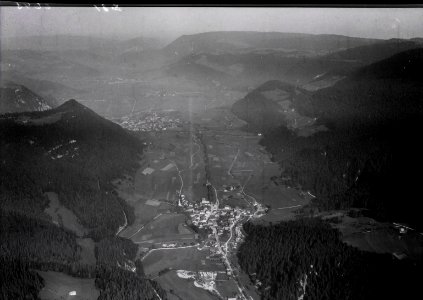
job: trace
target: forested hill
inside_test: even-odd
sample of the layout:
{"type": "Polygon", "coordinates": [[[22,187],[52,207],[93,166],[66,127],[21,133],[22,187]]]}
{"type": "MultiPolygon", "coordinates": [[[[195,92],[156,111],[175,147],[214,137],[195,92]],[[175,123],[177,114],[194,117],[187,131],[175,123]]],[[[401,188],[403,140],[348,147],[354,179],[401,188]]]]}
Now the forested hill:
{"type": "Polygon", "coordinates": [[[157,299],[156,291],[166,298],[158,286],[144,277],[141,263],[135,262],[137,272],[132,272],[123,266],[134,263],[137,246],[131,241],[115,237],[116,231],[125,221],[125,214],[129,223],[133,222],[134,210],[114,193],[111,180],[133,172],[137,169],[143,148],[142,142],[119,126],[99,116],[73,99],[56,108],[41,112],[20,113],[0,115],[0,204],[1,226],[0,261],[2,266],[0,290],[0,299],[38,299],[38,294],[45,284],[44,280],[32,270],[38,270],[62,272],[76,277],[93,278],[100,295],[99,299],[157,299]],[[58,222],[54,223],[50,213],[45,212],[51,202],[45,192],[57,192],[59,202],[76,216],[76,222],[85,229],[83,234],[76,232],[63,225],[64,221],[61,214],[58,222]],[[81,240],[91,238],[95,243],[96,251],[81,244],[81,240]],[[86,261],[87,251],[97,259],[86,261]]]}
{"type": "Polygon", "coordinates": [[[372,215],[380,219],[408,223],[423,229],[423,224],[418,208],[419,191],[415,188],[419,185],[419,172],[423,168],[422,147],[418,141],[423,123],[423,94],[421,70],[423,66],[423,49],[413,49],[395,55],[389,58],[360,69],[354,74],[331,87],[317,91],[312,96],[308,106],[304,106],[297,108],[301,113],[318,118],[318,122],[328,127],[329,131],[319,132],[308,138],[296,136],[283,126],[265,134],[261,142],[273,155],[273,158],[281,164],[283,171],[281,178],[286,184],[294,185],[311,191],[318,197],[312,202],[322,209],[339,209],[352,207],[367,208],[372,215]]]}
{"type": "Polygon", "coordinates": [[[73,99],[56,108],[43,112],[39,112],[3,115],[0,120],[0,154],[2,165],[0,172],[1,182],[1,208],[30,214],[41,215],[47,204],[43,193],[49,191],[58,192],[60,201],[63,205],[75,213],[82,225],[90,230],[93,237],[99,237],[115,232],[119,226],[124,223],[124,210],[130,222],[133,214],[130,208],[112,192],[111,180],[133,170],[137,167],[143,147],[142,142],[117,125],[99,116],[73,99]]]}
{"type": "Polygon", "coordinates": [[[264,131],[283,125],[287,125],[287,117],[292,108],[297,106],[304,105],[301,103],[307,103],[310,96],[310,92],[293,85],[276,80],[272,80],[264,83],[249,93],[243,98],[239,100],[232,105],[231,110],[237,117],[247,122],[250,129],[264,131]]]}
{"type": "Polygon", "coordinates": [[[421,84],[423,77],[421,70],[423,66],[423,47],[402,52],[383,60],[361,68],[346,78],[340,81],[331,87],[319,90],[312,96],[311,105],[304,113],[321,119],[325,122],[341,123],[362,122],[369,122],[373,123],[390,118],[395,119],[412,115],[421,115],[423,111],[423,90],[421,84]]]}

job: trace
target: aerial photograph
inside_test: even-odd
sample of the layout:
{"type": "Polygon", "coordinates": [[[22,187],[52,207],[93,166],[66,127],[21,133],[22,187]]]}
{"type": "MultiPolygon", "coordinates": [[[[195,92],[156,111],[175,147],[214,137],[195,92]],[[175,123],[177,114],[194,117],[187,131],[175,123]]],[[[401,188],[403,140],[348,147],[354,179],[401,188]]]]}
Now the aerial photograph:
{"type": "Polygon", "coordinates": [[[418,299],[422,297],[423,257],[423,6],[195,6],[65,5],[0,1],[0,300],[307,300],[418,299]]]}

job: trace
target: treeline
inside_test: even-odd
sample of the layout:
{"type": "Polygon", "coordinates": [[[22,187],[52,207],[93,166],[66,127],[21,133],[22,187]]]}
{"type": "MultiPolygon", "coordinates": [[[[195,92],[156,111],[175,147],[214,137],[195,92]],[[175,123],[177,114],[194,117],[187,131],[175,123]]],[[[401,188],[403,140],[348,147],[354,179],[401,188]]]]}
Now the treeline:
{"type": "Polygon", "coordinates": [[[104,265],[117,266],[117,262],[123,267],[127,261],[134,261],[139,247],[130,240],[125,238],[115,237],[109,237],[104,239],[97,243],[95,250],[95,254],[98,264],[104,265]]]}
{"type": "Polygon", "coordinates": [[[263,226],[246,223],[243,228],[246,234],[246,240],[241,244],[237,254],[241,268],[249,275],[251,280],[259,286],[259,292],[262,299],[297,299],[305,292],[304,299],[397,299],[414,298],[419,292],[419,279],[423,274],[422,266],[406,261],[398,261],[390,255],[375,254],[358,250],[342,242],[339,232],[328,224],[318,219],[302,219],[269,226],[263,226]]]}
{"type": "Polygon", "coordinates": [[[140,260],[135,260],[138,248],[131,240],[118,237],[109,237],[100,241],[96,246],[95,253],[97,261],[97,273],[95,282],[96,286],[100,291],[100,295],[99,300],[106,299],[158,299],[156,292],[160,295],[161,299],[166,299],[166,293],[157,283],[146,278],[144,273],[143,266],[140,260]],[[135,267],[135,273],[131,268],[135,267]]]}
{"type": "MultiPolygon", "coordinates": [[[[137,299],[141,300],[154,299],[159,299],[156,294],[150,281],[141,277],[137,274],[117,268],[106,266],[101,266],[98,271],[98,275],[95,281],[95,285],[101,291],[98,300],[115,300],[137,299]]],[[[166,299],[164,292],[158,288],[158,292],[162,299],[166,299]]]]}

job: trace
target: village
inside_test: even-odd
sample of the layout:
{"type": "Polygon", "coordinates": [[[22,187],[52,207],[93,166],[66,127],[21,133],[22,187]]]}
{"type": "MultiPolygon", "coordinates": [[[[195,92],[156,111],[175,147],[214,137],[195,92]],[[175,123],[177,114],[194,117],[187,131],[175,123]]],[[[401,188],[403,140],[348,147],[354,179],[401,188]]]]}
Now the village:
{"type": "Polygon", "coordinates": [[[182,126],[183,122],[179,118],[170,116],[166,114],[162,115],[157,112],[148,112],[143,114],[129,115],[125,116],[116,121],[119,125],[126,129],[134,131],[164,131],[170,129],[174,129],[182,126]]]}

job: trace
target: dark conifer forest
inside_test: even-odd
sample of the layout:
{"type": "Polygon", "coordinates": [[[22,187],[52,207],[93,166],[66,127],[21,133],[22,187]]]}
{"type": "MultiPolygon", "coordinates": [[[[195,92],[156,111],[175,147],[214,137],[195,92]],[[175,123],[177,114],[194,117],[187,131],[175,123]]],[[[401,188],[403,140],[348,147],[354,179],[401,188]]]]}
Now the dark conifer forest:
{"type": "Polygon", "coordinates": [[[318,122],[328,127],[328,131],[319,132],[309,137],[299,137],[293,132],[282,126],[267,132],[261,142],[273,155],[273,159],[279,162],[282,168],[281,176],[286,184],[311,191],[317,197],[312,203],[323,210],[355,207],[369,209],[369,214],[380,219],[408,223],[419,228],[423,226],[418,207],[419,190],[415,187],[419,185],[420,180],[418,175],[423,166],[422,154],[423,149],[418,140],[423,123],[423,114],[421,80],[421,73],[418,66],[423,66],[423,52],[420,48],[404,52],[382,61],[363,68],[332,87],[317,91],[308,102],[301,103],[299,108],[303,113],[318,117],[318,122]]]}
{"type": "Polygon", "coordinates": [[[243,228],[247,236],[244,242],[240,247],[237,255],[242,269],[247,272],[254,283],[258,283],[261,299],[298,299],[302,294],[307,299],[412,299],[419,294],[420,287],[418,282],[423,275],[421,266],[416,263],[405,261],[400,261],[387,254],[383,255],[360,251],[342,242],[339,231],[333,228],[328,224],[318,219],[311,218],[279,223],[278,225],[265,226],[246,223],[243,228]]]}
{"type": "MultiPolygon", "coordinates": [[[[74,100],[70,100],[57,108],[44,112],[35,112],[3,115],[0,121],[0,193],[1,237],[0,258],[2,262],[2,273],[1,287],[2,299],[38,299],[38,293],[44,285],[43,280],[34,270],[63,272],[69,275],[85,278],[96,278],[96,286],[100,291],[100,299],[157,299],[150,281],[129,270],[123,270],[125,259],[134,260],[137,247],[129,240],[114,237],[117,230],[124,222],[124,212],[130,224],[134,219],[133,209],[114,193],[111,181],[120,176],[132,174],[137,166],[143,150],[142,142],[115,124],[100,117],[74,100]],[[88,229],[86,236],[98,241],[96,249],[97,265],[89,265],[81,264],[81,248],[76,241],[77,237],[75,233],[55,225],[44,211],[50,205],[45,193],[53,191],[57,193],[62,204],[76,215],[82,226],[88,229]],[[30,119],[48,120],[41,124],[31,123],[30,119]],[[123,248],[128,257],[121,257],[123,248]],[[117,261],[123,263],[120,268],[116,263],[117,261]],[[51,117],[55,122],[48,122],[51,117]]],[[[143,274],[142,265],[138,264],[138,273],[143,274]]]]}

